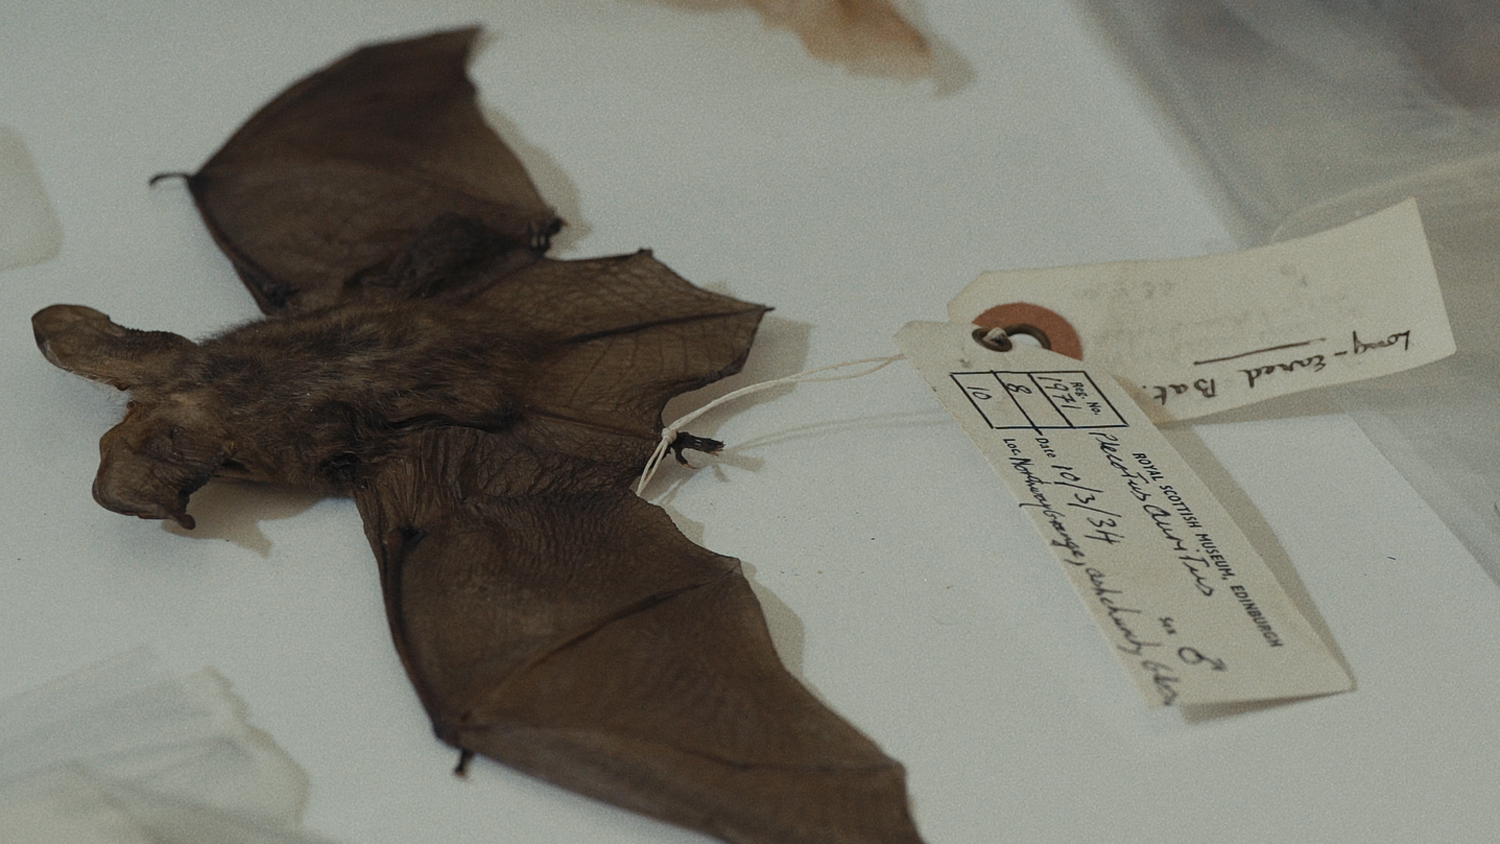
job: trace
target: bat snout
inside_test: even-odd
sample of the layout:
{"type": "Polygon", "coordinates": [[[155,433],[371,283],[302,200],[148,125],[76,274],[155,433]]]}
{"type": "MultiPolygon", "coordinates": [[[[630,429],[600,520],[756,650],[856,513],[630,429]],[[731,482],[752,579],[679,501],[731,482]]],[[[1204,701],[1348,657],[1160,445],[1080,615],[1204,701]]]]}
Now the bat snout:
{"type": "Polygon", "coordinates": [[[172,519],[185,529],[192,530],[195,526],[195,520],[184,511],[190,495],[167,489],[143,489],[132,484],[122,484],[115,473],[107,472],[102,466],[93,486],[93,497],[99,505],[113,512],[145,519],[159,520],[172,519]],[[152,496],[152,492],[159,492],[160,496],[152,496]]]}
{"type": "Polygon", "coordinates": [[[210,434],[184,426],[180,418],[158,408],[141,409],[138,405],[122,422],[104,434],[100,441],[100,466],[93,485],[93,496],[100,505],[112,511],[145,519],[172,519],[186,529],[192,529],[196,522],[185,512],[191,494],[204,485],[225,459],[222,445],[210,434]]]}

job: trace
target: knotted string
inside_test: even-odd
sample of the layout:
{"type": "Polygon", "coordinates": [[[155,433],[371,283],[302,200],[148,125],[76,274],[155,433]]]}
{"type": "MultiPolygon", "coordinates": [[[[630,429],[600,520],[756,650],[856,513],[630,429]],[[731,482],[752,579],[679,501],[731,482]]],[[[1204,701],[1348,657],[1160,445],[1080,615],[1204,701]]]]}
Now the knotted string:
{"type": "Polygon", "coordinates": [[[773,380],[751,384],[726,394],[683,416],[663,429],[660,440],[645,466],[637,486],[637,494],[644,497],[644,491],[665,457],[667,452],[672,449],[682,428],[713,408],[743,396],[782,385],[809,382],[846,380],[869,375],[904,357],[899,354],[891,356],[861,359],[843,362],[804,371],[773,380]],[[869,365],[865,370],[849,374],[815,377],[818,373],[859,365],[869,365]]]}

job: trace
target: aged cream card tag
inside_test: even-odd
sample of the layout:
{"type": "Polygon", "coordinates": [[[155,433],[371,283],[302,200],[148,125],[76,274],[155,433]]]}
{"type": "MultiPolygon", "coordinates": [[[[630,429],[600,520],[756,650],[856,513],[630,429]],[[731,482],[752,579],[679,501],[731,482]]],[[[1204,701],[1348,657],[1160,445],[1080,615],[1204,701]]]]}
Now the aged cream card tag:
{"type": "Polygon", "coordinates": [[[895,335],[897,344],[1008,486],[1066,572],[1119,660],[1149,702],[1155,705],[1195,705],[1309,696],[1349,690],[1354,684],[1345,667],[1304,618],[1221,505],[1115,380],[1100,370],[1053,352],[1017,342],[1005,353],[981,345],[971,324],[912,322],[895,335]]]}
{"type": "Polygon", "coordinates": [[[1083,360],[1126,381],[1155,422],[1188,419],[1307,389],[1385,375],[1435,361],[1454,353],[1455,347],[1415,200],[1408,201],[1318,235],[1230,254],[1171,261],[1135,262],[983,274],[949,304],[949,319],[1045,336],[1051,349],[1083,360]]]}

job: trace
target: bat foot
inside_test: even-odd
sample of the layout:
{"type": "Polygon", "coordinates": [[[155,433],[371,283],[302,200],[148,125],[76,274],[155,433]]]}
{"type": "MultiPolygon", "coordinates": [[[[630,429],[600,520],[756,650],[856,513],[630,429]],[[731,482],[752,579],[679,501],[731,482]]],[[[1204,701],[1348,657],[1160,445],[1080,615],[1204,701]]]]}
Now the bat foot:
{"type": "Polygon", "coordinates": [[[692,468],[690,464],[683,455],[683,450],[690,449],[709,454],[717,454],[724,446],[723,442],[707,438],[695,436],[685,432],[679,432],[668,447],[674,454],[675,458],[679,464],[692,468]]]}
{"type": "Polygon", "coordinates": [[[460,749],[459,759],[453,770],[453,774],[458,777],[463,778],[467,777],[468,767],[471,761],[474,757],[474,752],[466,749],[460,749]]]}

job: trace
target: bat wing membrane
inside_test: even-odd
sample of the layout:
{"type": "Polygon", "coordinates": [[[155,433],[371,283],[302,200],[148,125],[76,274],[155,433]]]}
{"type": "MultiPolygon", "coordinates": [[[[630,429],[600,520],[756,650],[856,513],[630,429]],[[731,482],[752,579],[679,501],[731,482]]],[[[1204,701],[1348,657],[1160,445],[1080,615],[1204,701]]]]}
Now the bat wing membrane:
{"type": "Polygon", "coordinates": [[[522,250],[542,246],[562,223],[541,198],[520,162],[482,118],[465,67],[479,30],[465,29],[364,47],[293,85],[254,115],[188,182],[206,224],[265,312],[308,310],[335,303],[363,276],[376,274],[417,235],[443,216],[457,213],[478,219],[522,250]]]}
{"type": "MultiPolygon", "coordinates": [[[[388,613],[398,649],[440,739],[598,799],[744,844],[914,844],[919,841],[908,812],[902,767],[816,699],[784,669],[774,650],[759,605],[735,561],[702,549],[683,537],[663,511],[622,490],[557,488],[544,482],[525,495],[492,495],[468,467],[491,466],[497,457],[544,474],[550,457],[504,435],[468,430],[427,431],[413,437],[410,454],[391,461],[370,489],[357,497],[380,566],[388,613]]],[[[585,465],[576,478],[599,477],[585,465]]]]}

